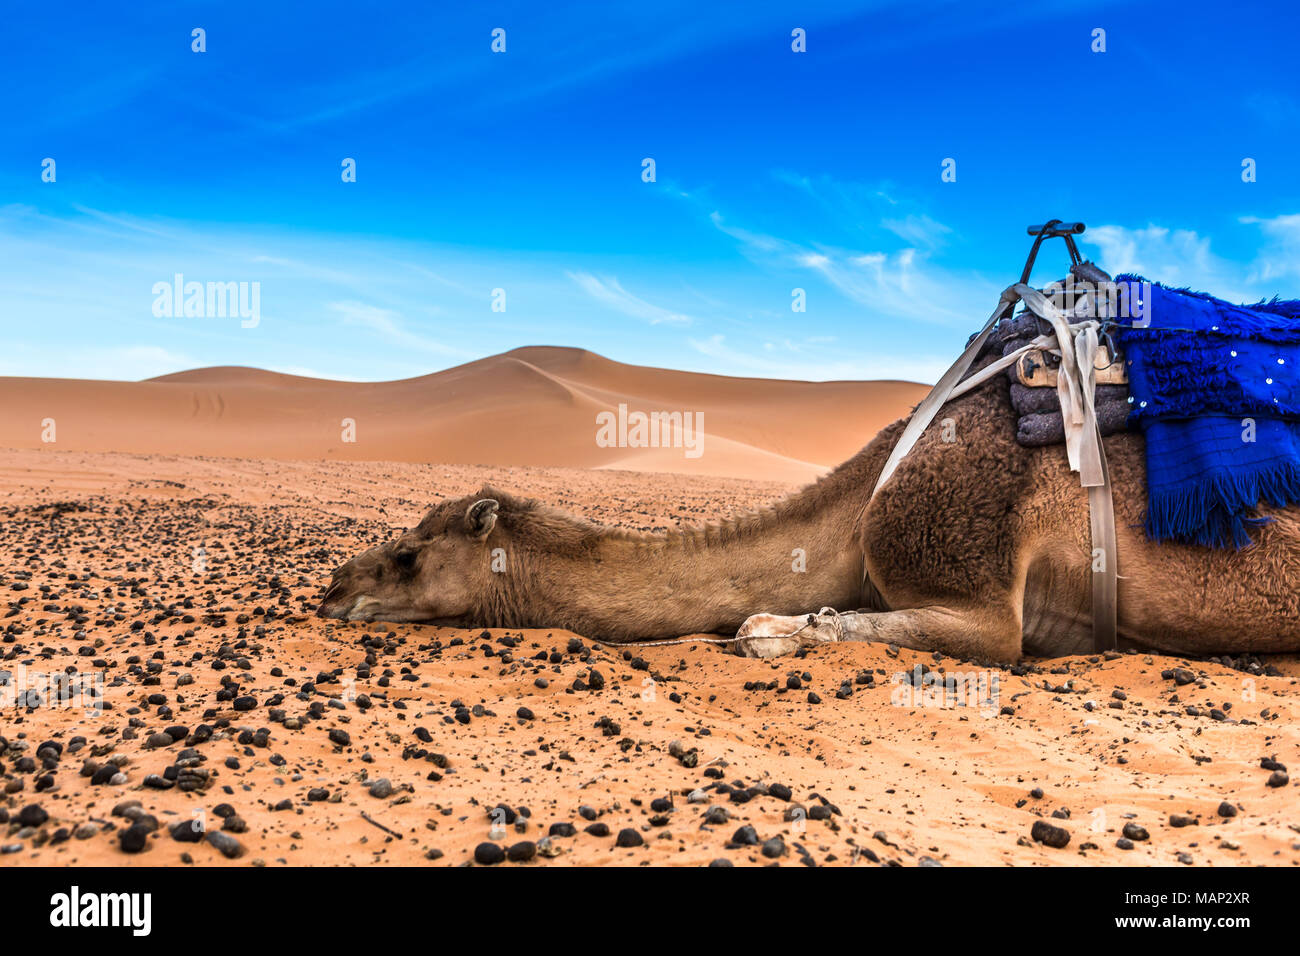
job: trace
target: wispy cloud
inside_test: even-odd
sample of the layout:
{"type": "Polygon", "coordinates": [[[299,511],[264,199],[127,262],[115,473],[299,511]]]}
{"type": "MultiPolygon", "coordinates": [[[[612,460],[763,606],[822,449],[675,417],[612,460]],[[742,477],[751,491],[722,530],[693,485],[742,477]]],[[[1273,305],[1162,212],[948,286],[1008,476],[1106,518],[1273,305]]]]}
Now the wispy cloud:
{"type": "Polygon", "coordinates": [[[964,328],[995,300],[1001,288],[978,274],[947,269],[932,262],[928,252],[909,247],[892,252],[864,252],[822,247],[814,247],[729,225],[716,211],[709,218],[718,229],[739,241],[749,256],[767,263],[777,262],[818,273],[838,291],[859,305],[867,307],[875,318],[912,321],[964,328]]]}
{"type": "Polygon", "coordinates": [[[344,324],[366,328],[376,333],[386,341],[405,349],[412,349],[442,356],[464,357],[468,354],[460,349],[421,335],[406,328],[402,314],[398,312],[355,301],[328,302],[326,308],[341,318],[344,324]]]}
{"type": "Polygon", "coordinates": [[[1230,301],[1247,302],[1278,294],[1277,280],[1300,275],[1300,215],[1290,214],[1267,219],[1245,216],[1238,219],[1241,224],[1257,226],[1260,234],[1252,243],[1258,252],[1248,262],[1229,259],[1215,253],[1210,237],[1191,229],[1169,227],[1153,224],[1137,228],[1109,225],[1090,228],[1080,239],[1099,250],[1098,259],[1111,274],[1126,272],[1137,273],[1170,286],[1183,286],[1205,291],[1230,301]]]}
{"type": "Polygon", "coordinates": [[[624,314],[656,324],[689,324],[693,321],[691,316],[655,305],[629,292],[613,277],[598,278],[586,272],[567,272],[568,276],[591,297],[624,314]]]}
{"type": "Polygon", "coordinates": [[[1265,283],[1283,278],[1300,276],[1300,214],[1285,214],[1270,218],[1243,217],[1239,220],[1244,224],[1257,225],[1266,238],[1266,242],[1252,264],[1249,279],[1254,282],[1265,283]]]}
{"type": "Polygon", "coordinates": [[[1188,229],[1177,229],[1151,224],[1144,227],[1132,229],[1114,225],[1106,225],[1090,228],[1080,241],[1100,248],[1100,260],[1111,273],[1134,272],[1158,279],[1167,284],[1185,285],[1204,282],[1208,276],[1221,276],[1229,267],[1217,259],[1210,249],[1210,239],[1188,229]]]}
{"type": "Polygon", "coordinates": [[[945,238],[953,232],[951,228],[924,214],[910,214],[902,218],[887,218],[882,220],[881,226],[914,246],[935,249],[944,244],[945,238]]]}

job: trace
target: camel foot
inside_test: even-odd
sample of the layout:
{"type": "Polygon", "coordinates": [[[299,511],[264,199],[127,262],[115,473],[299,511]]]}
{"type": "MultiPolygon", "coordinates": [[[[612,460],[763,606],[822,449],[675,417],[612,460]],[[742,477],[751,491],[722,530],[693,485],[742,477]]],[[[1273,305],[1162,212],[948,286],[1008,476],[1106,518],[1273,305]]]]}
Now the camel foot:
{"type": "Polygon", "coordinates": [[[837,612],[830,608],[823,608],[819,613],[794,616],[782,616],[763,613],[752,615],[743,622],[736,635],[735,650],[741,657],[770,658],[791,654],[800,649],[843,640],[843,628],[837,612]]]}

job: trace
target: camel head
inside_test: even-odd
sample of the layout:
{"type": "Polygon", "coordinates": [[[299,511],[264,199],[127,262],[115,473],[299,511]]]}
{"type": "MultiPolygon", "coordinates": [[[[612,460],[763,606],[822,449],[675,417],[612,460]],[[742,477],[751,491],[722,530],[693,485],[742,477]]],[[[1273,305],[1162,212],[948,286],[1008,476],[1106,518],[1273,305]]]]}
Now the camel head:
{"type": "Polygon", "coordinates": [[[337,568],[316,612],[321,617],[368,621],[459,623],[476,609],[477,599],[491,587],[490,542],[504,533],[497,525],[500,502],[487,487],[480,494],[447,501],[433,508],[416,527],[403,533],[393,541],[370,549],[337,568]]]}

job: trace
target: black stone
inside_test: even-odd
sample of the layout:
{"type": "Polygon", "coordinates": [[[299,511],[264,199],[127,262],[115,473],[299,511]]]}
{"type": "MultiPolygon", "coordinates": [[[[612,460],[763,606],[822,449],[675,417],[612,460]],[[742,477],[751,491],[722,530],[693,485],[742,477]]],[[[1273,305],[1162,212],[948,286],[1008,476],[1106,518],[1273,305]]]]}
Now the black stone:
{"type": "Polygon", "coordinates": [[[506,858],[513,862],[526,862],[532,860],[536,855],[537,850],[536,844],[530,841],[523,841],[514,844],[509,847],[506,852],[506,858]]]}
{"type": "Polygon", "coordinates": [[[1058,849],[1063,848],[1070,842],[1070,833],[1063,828],[1055,826],[1043,820],[1038,820],[1033,825],[1031,832],[1031,837],[1034,841],[1058,849]]]}
{"type": "Polygon", "coordinates": [[[625,828],[620,830],[616,838],[616,844],[618,847],[629,848],[640,846],[644,844],[644,839],[638,830],[631,828],[625,828]]]}
{"type": "Polygon", "coordinates": [[[482,842],[475,848],[474,857],[475,862],[484,865],[494,865],[500,863],[506,858],[506,854],[498,844],[491,842],[482,842]]]}

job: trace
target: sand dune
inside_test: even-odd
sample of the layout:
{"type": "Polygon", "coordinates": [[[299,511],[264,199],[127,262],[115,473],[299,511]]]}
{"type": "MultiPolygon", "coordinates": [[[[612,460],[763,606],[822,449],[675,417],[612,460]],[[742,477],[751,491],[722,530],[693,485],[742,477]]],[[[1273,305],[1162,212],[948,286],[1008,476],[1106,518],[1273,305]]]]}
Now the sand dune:
{"type": "Polygon", "coordinates": [[[530,346],[418,378],[380,383],[354,383],[315,379],[240,367],[201,368],[140,382],[114,382],[65,379],[0,378],[0,447],[293,459],[335,459],[639,470],[803,482],[852,455],[884,425],[906,413],[925,393],[926,386],[905,382],[879,381],[814,383],[725,377],[626,365],[580,349],[530,346]],[[616,411],[621,403],[631,412],[676,412],[702,415],[701,454],[692,458],[683,447],[601,447],[597,442],[597,414],[616,411]],[[344,419],[355,421],[355,442],[343,441],[344,419]],[[46,418],[54,420],[55,442],[42,441],[46,418]]]}

